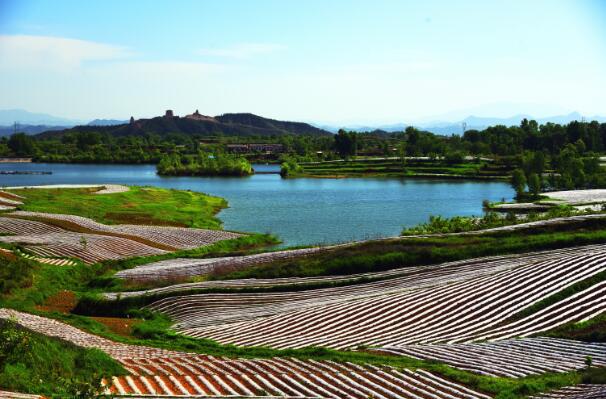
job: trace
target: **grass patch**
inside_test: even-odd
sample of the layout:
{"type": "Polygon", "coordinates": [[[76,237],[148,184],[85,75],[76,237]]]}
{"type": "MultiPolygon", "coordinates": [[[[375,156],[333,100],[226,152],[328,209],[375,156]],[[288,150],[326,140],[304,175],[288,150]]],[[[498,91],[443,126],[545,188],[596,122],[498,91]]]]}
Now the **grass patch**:
{"type": "Polygon", "coordinates": [[[20,327],[9,320],[0,320],[0,385],[2,389],[18,392],[44,395],[48,397],[59,398],[83,398],[94,397],[101,387],[101,379],[126,373],[122,366],[100,350],[80,348],[70,343],[58,339],[45,336],[20,327]]]}
{"type": "Polygon", "coordinates": [[[105,224],[143,224],[217,229],[221,228],[221,221],[215,217],[216,213],[228,205],[224,199],[196,192],[148,187],[132,187],[127,192],[100,195],[94,194],[97,188],[75,189],[31,189],[11,190],[15,193],[25,197],[23,205],[19,205],[18,209],[28,211],[67,214],[77,215],[90,218],[105,224]]]}
{"type": "Polygon", "coordinates": [[[37,263],[18,257],[11,258],[0,256],[0,295],[2,296],[9,295],[13,290],[30,286],[33,284],[34,272],[37,268],[37,263]]]}

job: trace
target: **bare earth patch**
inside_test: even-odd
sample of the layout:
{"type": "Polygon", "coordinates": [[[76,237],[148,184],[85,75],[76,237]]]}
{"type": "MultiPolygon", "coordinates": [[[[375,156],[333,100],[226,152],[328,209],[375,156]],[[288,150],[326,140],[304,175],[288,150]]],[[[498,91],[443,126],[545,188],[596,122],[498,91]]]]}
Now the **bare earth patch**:
{"type": "Polygon", "coordinates": [[[54,295],[47,298],[43,305],[36,306],[37,309],[42,311],[51,312],[55,311],[62,313],[69,313],[73,309],[74,309],[77,303],[77,299],[75,295],[72,291],[63,290],[54,295]]]}

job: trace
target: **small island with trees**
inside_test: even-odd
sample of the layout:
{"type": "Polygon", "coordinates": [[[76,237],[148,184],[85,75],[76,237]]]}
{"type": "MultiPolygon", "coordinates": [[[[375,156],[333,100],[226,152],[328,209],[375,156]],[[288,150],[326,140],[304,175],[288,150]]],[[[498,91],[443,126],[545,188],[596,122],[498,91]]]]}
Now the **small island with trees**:
{"type": "Polygon", "coordinates": [[[156,168],[159,175],[166,176],[247,176],[252,174],[253,170],[251,165],[246,158],[224,153],[214,153],[200,152],[194,155],[184,154],[173,154],[162,157],[156,168]]]}

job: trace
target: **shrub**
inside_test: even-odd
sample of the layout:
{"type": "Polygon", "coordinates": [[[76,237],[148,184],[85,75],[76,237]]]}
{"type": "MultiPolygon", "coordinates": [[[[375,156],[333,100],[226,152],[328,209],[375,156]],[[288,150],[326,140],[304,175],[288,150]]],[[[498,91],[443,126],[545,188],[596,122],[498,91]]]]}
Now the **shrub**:
{"type": "Polygon", "coordinates": [[[11,293],[14,289],[26,287],[32,285],[32,277],[35,267],[36,267],[34,262],[21,258],[17,258],[13,260],[0,256],[0,295],[6,295],[11,293]]]}
{"type": "Polygon", "coordinates": [[[17,325],[10,321],[0,321],[0,388],[9,390],[29,393],[42,394],[49,397],[92,398],[100,391],[102,378],[108,378],[114,375],[121,375],[126,372],[120,365],[104,353],[96,349],[84,349],[67,342],[32,332],[17,325]]]}

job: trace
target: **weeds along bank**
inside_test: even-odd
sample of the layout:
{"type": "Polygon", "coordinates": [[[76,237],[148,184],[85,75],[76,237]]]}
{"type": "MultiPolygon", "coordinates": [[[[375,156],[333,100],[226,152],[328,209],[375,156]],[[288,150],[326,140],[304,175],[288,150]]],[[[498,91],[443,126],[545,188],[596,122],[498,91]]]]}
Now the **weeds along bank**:
{"type": "MultiPolygon", "coordinates": [[[[22,327],[74,344],[96,347],[110,355],[99,374],[82,367],[81,381],[103,381],[110,394],[315,397],[372,397],[514,398],[584,382],[595,383],[602,377],[601,357],[587,371],[581,357],[593,354],[602,320],[603,296],[605,225],[597,218],[489,234],[402,238],[346,245],[298,256],[269,259],[233,272],[193,276],[180,287],[165,279],[159,291],[129,297],[128,291],[147,287],[113,277],[116,272],[153,262],[162,264],[208,262],[240,254],[246,258],[262,247],[275,243],[274,237],[241,234],[212,242],[196,241],[206,233],[223,233],[214,213],[225,203],[202,194],[147,188],[98,195],[93,188],[13,191],[23,197],[17,211],[0,216],[2,235],[0,307],[24,311],[16,316],[22,327]],[[489,375],[464,367],[464,353],[449,341],[471,346],[478,337],[493,339],[499,346],[518,336],[537,333],[551,337],[539,345],[532,339],[526,345],[548,346],[563,359],[526,376],[489,375]],[[107,243],[112,240],[155,248],[159,253],[135,257],[130,253],[110,258],[107,243]],[[39,262],[40,258],[57,259],[51,254],[35,253],[36,260],[24,259],[33,247],[54,247],[76,263],[67,267],[39,262]],[[575,339],[575,354],[555,348],[559,339],[575,339]],[[107,260],[85,260],[76,256],[92,252],[105,255],[107,260]],[[367,351],[375,346],[403,351],[396,355],[367,351]],[[429,353],[428,341],[444,345],[441,354],[429,353]],[[67,233],[86,237],[83,241],[65,238],[67,233]],[[13,238],[27,235],[38,237],[25,242],[13,238]],[[69,203],[70,194],[87,204],[69,203]],[[65,211],[52,197],[66,201],[65,211]],[[465,312],[456,311],[460,303],[468,304],[465,312]],[[181,199],[188,205],[181,208],[174,206],[181,199]],[[113,300],[102,300],[109,291],[113,300]],[[61,238],[52,245],[52,236],[61,238]],[[101,237],[94,242],[88,235],[101,237]]],[[[7,389],[51,395],[53,388],[45,385],[0,385],[7,389]]],[[[7,373],[18,364],[14,357],[2,365],[7,373]]],[[[65,374],[71,373],[69,362],[56,366],[65,374]]],[[[490,346],[476,350],[490,358],[490,346]]],[[[42,380],[55,381],[36,371],[42,380]]],[[[90,355],[85,350],[72,359],[90,355]]],[[[33,351],[25,346],[20,353],[33,351]]],[[[251,256],[265,260],[264,254],[251,256]]]]}

